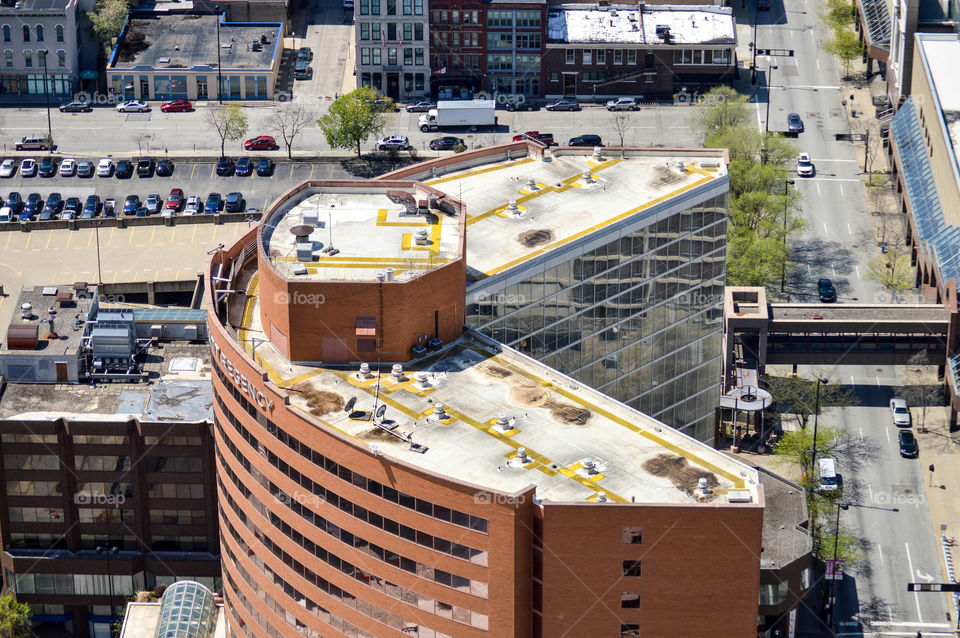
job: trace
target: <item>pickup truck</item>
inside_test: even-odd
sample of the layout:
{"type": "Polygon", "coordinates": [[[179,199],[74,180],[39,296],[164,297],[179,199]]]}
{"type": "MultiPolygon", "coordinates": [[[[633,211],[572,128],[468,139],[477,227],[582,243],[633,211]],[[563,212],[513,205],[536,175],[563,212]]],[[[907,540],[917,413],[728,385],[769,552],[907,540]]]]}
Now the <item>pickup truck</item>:
{"type": "Polygon", "coordinates": [[[516,135],[512,138],[514,142],[529,139],[540,142],[548,146],[552,146],[559,145],[554,141],[554,137],[552,133],[542,133],[538,131],[529,131],[516,135]]]}

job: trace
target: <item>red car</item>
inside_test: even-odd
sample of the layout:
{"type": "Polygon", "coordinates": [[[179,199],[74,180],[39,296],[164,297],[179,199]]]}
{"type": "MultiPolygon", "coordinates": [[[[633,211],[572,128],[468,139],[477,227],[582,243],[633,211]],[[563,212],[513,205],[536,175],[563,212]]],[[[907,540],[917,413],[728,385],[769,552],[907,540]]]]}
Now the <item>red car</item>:
{"type": "Polygon", "coordinates": [[[273,137],[269,136],[260,136],[244,141],[244,150],[278,150],[279,146],[273,137]]]}
{"type": "Polygon", "coordinates": [[[161,112],[190,112],[193,108],[192,103],[187,100],[179,99],[163,103],[161,106],[161,112]]]}
{"type": "Polygon", "coordinates": [[[166,208],[173,209],[179,211],[182,207],[184,203],[184,194],[181,188],[173,188],[166,200],[166,208]]]}
{"type": "Polygon", "coordinates": [[[554,141],[554,137],[552,133],[541,133],[538,131],[528,131],[513,137],[513,141],[515,142],[527,139],[532,139],[540,141],[549,146],[557,145],[554,141]]]}

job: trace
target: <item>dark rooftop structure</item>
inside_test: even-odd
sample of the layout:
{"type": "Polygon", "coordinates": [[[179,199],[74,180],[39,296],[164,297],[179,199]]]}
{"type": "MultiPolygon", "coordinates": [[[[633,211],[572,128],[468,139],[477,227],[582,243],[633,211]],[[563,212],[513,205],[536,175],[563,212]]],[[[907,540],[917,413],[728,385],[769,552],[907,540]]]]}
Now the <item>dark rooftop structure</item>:
{"type": "Polygon", "coordinates": [[[63,15],[68,7],[75,5],[76,0],[3,0],[0,3],[0,15],[32,16],[33,15],[63,15]]]}
{"type": "MultiPolygon", "coordinates": [[[[110,59],[109,68],[154,69],[190,69],[203,68],[216,69],[218,64],[217,40],[216,35],[218,15],[194,13],[164,12],[131,12],[110,59]]],[[[223,69],[271,70],[282,42],[283,27],[281,23],[260,22],[255,23],[220,22],[220,63],[223,69]]]]}

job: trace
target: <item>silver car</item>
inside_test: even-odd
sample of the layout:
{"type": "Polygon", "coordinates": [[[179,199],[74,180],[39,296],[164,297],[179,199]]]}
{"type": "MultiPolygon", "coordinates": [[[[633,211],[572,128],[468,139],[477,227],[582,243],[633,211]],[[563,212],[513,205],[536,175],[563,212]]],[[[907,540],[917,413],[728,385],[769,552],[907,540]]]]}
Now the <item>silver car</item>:
{"type": "Polygon", "coordinates": [[[906,401],[901,398],[892,398],[889,403],[892,416],[893,424],[898,427],[910,427],[911,423],[911,415],[906,401]]]}

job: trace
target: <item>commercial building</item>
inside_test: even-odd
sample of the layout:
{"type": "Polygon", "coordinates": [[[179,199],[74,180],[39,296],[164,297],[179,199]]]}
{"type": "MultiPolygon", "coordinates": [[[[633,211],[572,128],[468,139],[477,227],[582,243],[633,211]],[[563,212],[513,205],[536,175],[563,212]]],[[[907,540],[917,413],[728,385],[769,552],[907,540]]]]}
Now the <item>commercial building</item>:
{"type": "Polygon", "coordinates": [[[356,49],[356,76],[358,85],[371,87],[395,100],[407,101],[416,100],[428,96],[430,91],[429,8],[427,0],[357,0],[354,7],[354,17],[356,49]]]}
{"type": "Polygon", "coordinates": [[[34,625],[55,624],[78,636],[110,636],[111,616],[123,607],[125,596],[184,578],[196,579],[214,589],[220,589],[219,537],[214,486],[209,349],[203,342],[203,312],[158,310],[135,321],[131,312],[100,308],[97,295],[82,288],[47,287],[24,291],[18,300],[20,311],[9,328],[0,356],[3,378],[0,399],[0,533],[4,589],[30,605],[34,625]]]}
{"type": "Polygon", "coordinates": [[[227,638],[227,631],[222,601],[218,601],[216,594],[197,582],[184,580],[165,589],[159,602],[131,602],[127,604],[121,628],[119,634],[119,638],[151,638],[173,636],[180,638],[227,638]]]}
{"type": "Polygon", "coordinates": [[[129,15],[108,61],[106,72],[109,90],[118,99],[165,100],[178,99],[201,100],[260,100],[273,99],[282,53],[284,26],[282,22],[226,22],[222,15],[170,11],[166,12],[134,12],[129,15]]]}
{"type": "Polygon", "coordinates": [[[588,5],[559,5],[550,7],[546,49],[543,56],[544,94],[549,97],[576,97],[582,99],[611,96],[633,96],[647,99],[671,98],[678,92],[691,92],[719,84],[733,82],[737,68],[735,20],[729,7],[647,6],[642,3],[638,5],[611,4],[603,7],[588,5]]]}
{"type": "Polygon", "coordinates": [[[4,0],[0,5],[0,43],[3,53],[2,69],[0,73],[0,103],[19,103],[42,104],[48,97],[54,104],[78,90],[81,63],[79,45],[78,0],[4,0]],[[46,90],[43,84],[46,76],[46,90]]]}

